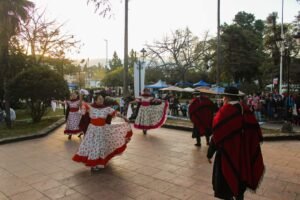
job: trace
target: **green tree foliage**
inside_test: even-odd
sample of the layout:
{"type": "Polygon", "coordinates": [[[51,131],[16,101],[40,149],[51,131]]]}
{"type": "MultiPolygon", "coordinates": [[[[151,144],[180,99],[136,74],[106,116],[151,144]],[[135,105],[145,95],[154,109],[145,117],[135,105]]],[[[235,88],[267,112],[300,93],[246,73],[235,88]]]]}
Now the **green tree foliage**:
{"type": "MultiPolygon", "coordinates": [[[[120,67],[116,69],[111,71],[108,71],[102,81],[103,81],[103,84],[108,87],[113,87],[122,86],[123,84],[123,78],[124,68],[123,68],[120,67]]],[[[129,85],[133,86],[133,69],[130,69],[129,72],[129,85]]]]}
{"type": "Polygon", "coordinates": [[[3,97],[5,101],[6,121],[7,127],[11,128],[10,113],[10,107],[9,98],[8,94],[9,92],[6,86],[9,79],[8,74],[10,74],[9,50],[9,43],[12,37],[16,35],[20,28],[20,22],[28,20],[28,14],[30,9],[34,7],[34,5],[31,1],[27,0],[1,0],[0,3],[0,78],[2,82],[0,85],[4,86],[3,87],[3,97]]]}
{"type": "MultiPolygon", "coordinates": [[[[264,33],[264,51],[266,55],[263,65],[260,69],[262,74],[263,74],[263,78],[264,84],[268,84],[272,83],[272,78],[279,78],[280,72],[279,73],[280,65],[280,49],[277,45],[276,42],[281,39],[281,24],[277,24],[278,13],[274,12],[269,14],[266,20],[266,27],[264,33]]],[[[299,74],[300,70],[297,64],[297,56],[299,53],[299,45],[297,45],[295,40],[292,36],[295,34],[293,24],[283,24],[283,31],[285,50],[289,53],[284,52],[283,59],[283,82],[287,83],[287,64],[285,58],[290,59],[290,83],[297,83],[299,79],[294,75],[299,74]]],[[[297,21],[297,15],[296,18],[297,21]]]]}
{"type": "Polygon", "coordinates": [[[129,59],[129,68],[133,68],[134,66],[134,62],[135,64],[138,60],[136,53],[137,52],[132,49],[130,52],[129,59]]]}
{"type": "Polygon", "coordinates": [[[103,80],[102,80],[104,85],[107,86],[113,86],[113,87],[117,86],[121,86],[123,83],[122,79],[123,75],[123,69],[121,68],[117,68],[117,69],[107,72],[103,80]]]}
{"type": "Polygon", "coordinates": [[[16,100],[25,100],[30,110],[31,115],[33,122],[39,122],[44,114],[52,98],[57,99],[62,99],[66,98],[69,94],[69,92],[66,81],[62,77],[62,76],[52,70],[44,68],[38,67],[34,67],[17,75],[13,80],[9,86],[9,90],[11,93],[11,97],[16,100]]]}
{"type": "Polygon", "coordinates": [[[281,36],[280,30],[280,26],[277,23],[278,16],[277,12],[273,12],[267,16],[266,23],[266,27],[264,33],[264,50],[268,56],[266,56],[266,58],[261,68],[261,71],[263,75],[265,80],[270,83],[274,77],[279,77],[279,70],[280,56],[280,52],[278,47],[276,44],[276,40],[278,40],[281,36]]]}
{"type": "Polygon", "coordinates": [[[261,20],[255,20],[254,15],[244,12],[239,12],[235,17],[233,24],[229,25],[227,24],[223,25],[221,38],[223,50],[222,51],[223,59],[222,66],[226,76],[231,80],[235,82],[250,82],[258,78],[259,74],[259,66],[262,64],[264,55],[263,52],[263,33],[264,25],[261,20]]]}
{"type": "Polygon", "coordinates": [[[116,52],[117,51],[114,51],[112,60],[109,61],[110,70],[112,70],[112,71],[118,68],[122,67],[122,62],[120,58],[118,56],[116,52]]]}
{"type": "Polygon", "coordinates": [[[168,78],[168,74],[166,77],[166,74],[163,68],[158,66],[159,67],[147,67],[145,70],[145,83],[154,83],[158,81],[159,80],[165,80],[169,82],[168,78]]]}

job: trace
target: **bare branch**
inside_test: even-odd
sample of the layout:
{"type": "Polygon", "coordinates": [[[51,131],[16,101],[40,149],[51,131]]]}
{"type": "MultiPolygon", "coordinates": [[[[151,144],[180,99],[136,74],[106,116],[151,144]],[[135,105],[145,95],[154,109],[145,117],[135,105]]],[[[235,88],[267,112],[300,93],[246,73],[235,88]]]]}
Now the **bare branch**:
{"type": "Polygon", "coordinates": [[[20,35],[20,39],[24,45],[27,50],[26,54],[27,53],[32,55],[33,63],[40,64],[43,60],[45,56],[53,57],[57,58],[69,51],[75,50],[79,49],[80,41],[76,40],[73,35],[61,32],[62,27],[63,28],[64,24],[59,24],[54,20],[50,21],[46,20],[45,15],[45,11],[39,13],[37,8],[30,13],[30,20],[23,24],[22,25],[22,31],[20,35]]]}
{"type": "Polygon", "coordinates": [[[150,52],[149,56],[155,60],[157,58],[161,62],[157,65],[161,65],[171,69],[177,71],[183,81],[185,79],[185,75],[188,70],[197,67],[200,62],[204,59],[205,53],[208,47],[206,41],[208,37],[208,33],[205,34],[203,41],[199,41],[197,37],[193,36],[190,30],[188,28],[184,30],[177,30],[171,33],[171,37],[169,36],[164,37],[161,41],[156,41],[151,45],[146,45],[150,52]]]}
{"type": "Polygon", "coordinates": [[[95,13],[99,13],[100,16],[107,17],[105,16],[111,17],[112,15],[112,6],[110,0],[87,0],[87,4],[93,3],[95,5],[95,9],[94,11],[95,13]]]}

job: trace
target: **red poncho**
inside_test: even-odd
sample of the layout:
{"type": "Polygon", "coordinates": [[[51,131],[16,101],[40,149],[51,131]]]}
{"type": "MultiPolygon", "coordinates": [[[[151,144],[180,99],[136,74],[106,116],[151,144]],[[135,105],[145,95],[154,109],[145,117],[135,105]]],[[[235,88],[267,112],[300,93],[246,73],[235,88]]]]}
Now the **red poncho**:
{"type": "Polygon", "coordinates": [[[201,96],[198,98],[193,99],[193,100],[189,107],[189,115],[191,120],[195,125],[198,129],[201,136],[203,136],[207,130],[212,128],[212,124],[213,116],[214,105],[212,101],[208,98],[204,96],[201,96]]]}
{"type": "Polygon", "coordinates": [[[222,172],[231,190],[236,197],[239,191],[239,184],[244,183],[249,188],[253,190],[257,189],[260,180],[264,172],[264,165],[260,145],[261,140],[262,142],[262,133],[255,117],[246,105],[242,105],[242,115],[240,110],[235,106],[230,104],[226,104],[218,112],[213,121],[213,134],[212,138],[218,149],[222,155],[221,164],[222,168],[222,172]]]}

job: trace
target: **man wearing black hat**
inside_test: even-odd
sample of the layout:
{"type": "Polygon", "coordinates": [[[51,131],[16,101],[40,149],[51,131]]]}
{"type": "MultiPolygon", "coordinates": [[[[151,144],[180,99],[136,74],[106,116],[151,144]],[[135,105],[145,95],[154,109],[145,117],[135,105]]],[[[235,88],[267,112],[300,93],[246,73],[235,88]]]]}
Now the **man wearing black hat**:
{"type": "Polygon", "coordinates": [[[201,92],[194,92],[193,94],[194,96],[191,103],[189,107],[189,115],[192,122],[194,126],[193,129],[193,133],[191,137],[196,138],[197,144],[196,142],[195,146],[201,146],[201,141],[200,137],[205,135],[206,139],[206,143],[208,146],[209,142],[209,138],[211,134],[212,122],[214,109],[214,105],[212,101],[206,96],[205,95],[200,93],[201,92]]]}
{"type": "Polygon", "coordinates": [[[212,180],[215,197],[228,200],[244,200],[244,191],[248,188],[252,190],[256,190],[264,172],[264,165],[260,145],[261,140],[262,142],[262,134],[258,123],[254,115],[246,105],[242,104],[239,100],[239,92],[237,88],[233,87],[225,88],[223,100],[224,104],[217,113],[213,121],[213,132],[207,155],[208,160],[211,164],[211,159],[216,151],[216,153],[213,170],[213,175],[212,180]]]}

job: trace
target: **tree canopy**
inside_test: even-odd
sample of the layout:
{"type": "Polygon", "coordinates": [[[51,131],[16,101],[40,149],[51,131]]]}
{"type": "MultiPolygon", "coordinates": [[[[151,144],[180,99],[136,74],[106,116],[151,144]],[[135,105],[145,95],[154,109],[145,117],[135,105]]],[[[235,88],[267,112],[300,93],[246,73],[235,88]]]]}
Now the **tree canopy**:
{"type": "Polygon", "coordinates": [[[24,71],[17,75],[12,81],[9,86],[9,89],[11,98],[18,100],[20,99],[25,100],[31,112],[31,116],[34,122],[38,122],[41,118],[45,112],[48,106],[51,99],[64,99],[68,97],[69,93],[66,81],[57,73],[50,69],[37,67],[32,68],[24,71]]]}

